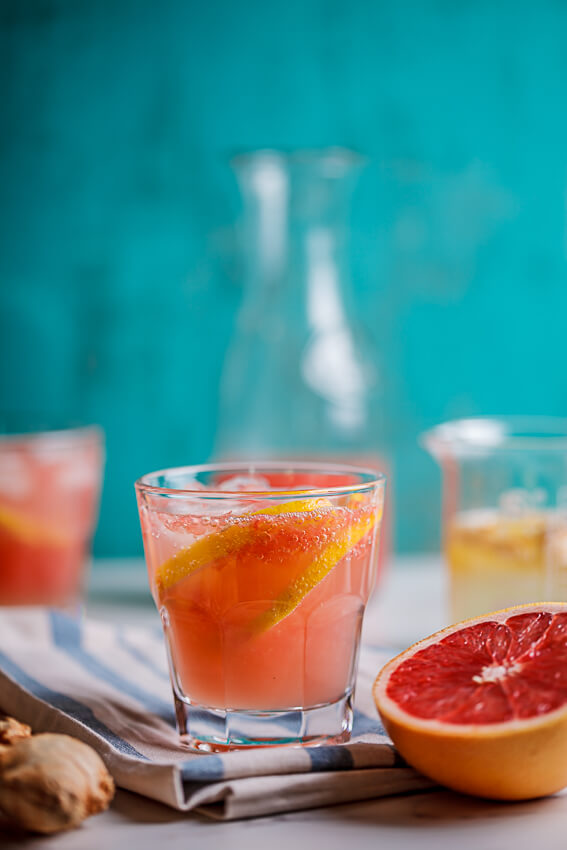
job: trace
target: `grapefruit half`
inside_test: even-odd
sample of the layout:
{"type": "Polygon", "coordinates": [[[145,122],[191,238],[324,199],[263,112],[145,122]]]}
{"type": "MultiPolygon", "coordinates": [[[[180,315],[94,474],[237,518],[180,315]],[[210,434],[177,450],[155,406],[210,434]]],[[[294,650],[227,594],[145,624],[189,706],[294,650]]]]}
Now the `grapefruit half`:
{"type": "Polygon", "coordinates": [[[375,680],[373,694],[379,714],[395,746],[408,763],[432,779],[454,790],[491,799],[518,800],[550,795],[567,785],[567,603],[539,603],[510,608],[453,625],[413,645],[388,663],[375,680]]]}

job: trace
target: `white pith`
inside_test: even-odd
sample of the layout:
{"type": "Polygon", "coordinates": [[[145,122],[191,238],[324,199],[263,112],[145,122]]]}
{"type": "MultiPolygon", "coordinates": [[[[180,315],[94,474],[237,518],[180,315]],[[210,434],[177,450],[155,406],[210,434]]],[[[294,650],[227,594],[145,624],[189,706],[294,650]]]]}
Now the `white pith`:
{"type": "Polygon", "coordinates": [[[514,675],[522,670],[522,665],[518,663],[510,665],[491,665],[484,667],[480,674],[478,674],[472,677],[474,682],[478,684],[493,683],[514,675]]]}

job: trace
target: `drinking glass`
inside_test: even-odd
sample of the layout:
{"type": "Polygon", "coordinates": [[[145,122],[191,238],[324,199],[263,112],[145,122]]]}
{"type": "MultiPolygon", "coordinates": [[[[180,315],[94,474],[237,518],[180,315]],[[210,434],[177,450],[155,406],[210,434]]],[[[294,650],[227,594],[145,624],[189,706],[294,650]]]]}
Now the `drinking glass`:
{"type": "Polygon", "coordinates": [[[439,462],[442,470],[444,547],[449,570],[452,619],[456,621],[513,605],[544,600],[567,599],[567,420],[537,417],[482,417],[452,421],[437,426],[422,436],[423,444],[439,462]]]}
{"type": "Polygon", "coordinates": [[[352,727],[354,683],[363,613],[373,584],[385,485],[382,474],[345,466],[279,463],[219,464],[171,469],[146,475],[135,483],[151,590],[163,622],[179,731],[183,742],[195,750],[216,751],[249,746],[347,741],[352,727]]]}
{"type": "Polygon", "coordinates": [[[102,430],[92,427],[0,434],[0,605],[46,605],[75,610],[81,599],[86,581],[86,567],[89,559],[91,538],[97,519],[104,453],[102,430]]]}

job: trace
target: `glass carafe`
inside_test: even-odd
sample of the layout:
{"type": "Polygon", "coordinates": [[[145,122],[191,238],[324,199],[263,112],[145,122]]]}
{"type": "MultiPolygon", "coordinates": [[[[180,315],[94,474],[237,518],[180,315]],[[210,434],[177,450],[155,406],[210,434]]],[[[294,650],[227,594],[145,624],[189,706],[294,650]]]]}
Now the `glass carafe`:
{"type": "Polygon", "coordinates": [[[545,600],[567,600],[567,420],[533,417],[502,417],[457,420],[439,425],[422,436],[423,444],[438,461],[442,470],[444,547],[449,573],[451,620],[456,621],[514,605],[545,600]]]}
{"type": "Polygon", "coordinates": [[[350,282],[347,240],[352,191],[364,161],[352,151],[332,149],[318,152],[294,152],[261,151],[238,157],[233,164],[243,200],[242,232],[245,288],[235,334],[227,354],[222,382],[216,455],[224,459],[276,458],[340,460],[383,468],[384,439],[382,391],[378,353],[370,336],[354,318],[350,282]]]}

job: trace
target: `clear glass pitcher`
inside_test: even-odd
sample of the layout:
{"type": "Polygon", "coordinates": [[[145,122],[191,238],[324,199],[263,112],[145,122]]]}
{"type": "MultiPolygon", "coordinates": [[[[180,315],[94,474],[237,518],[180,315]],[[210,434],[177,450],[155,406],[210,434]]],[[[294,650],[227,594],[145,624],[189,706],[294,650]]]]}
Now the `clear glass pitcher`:
{"type": "Polygon", "coordinates": [[[384,436],[383,402],[378,353],[370,337],[354,317],[350,282],[347,240],[352,191],[364,161],[358,154],[340,148],[321,151],[295,152],[260,151],[235,158],[233,165],[243,199],[244,296],[234,337],[228,349],[222,380],[215,456],[225,459],[278,458],[337,460],[383,468],[384,436]]]}
{"type": "Polygon", "coordinates": [[[448,567],[452,618],[456,621],[513,605],[546,600],[567,600],[567,420],[535,417],[503,417],[456,420],[439,425],[422,436],[422,443],[440,464],[442,472],[444,549],[448,567]]]}

